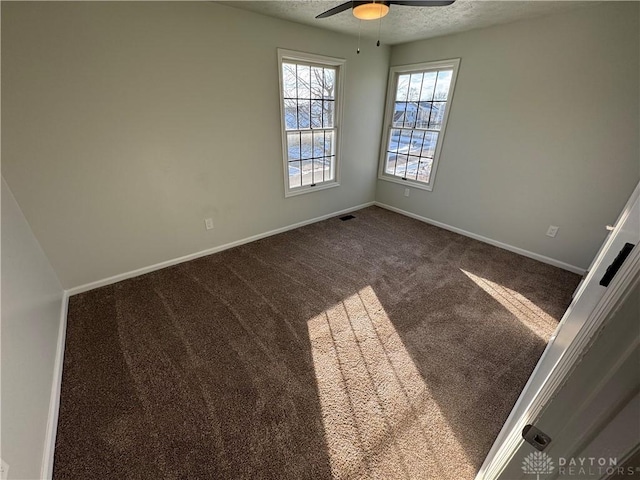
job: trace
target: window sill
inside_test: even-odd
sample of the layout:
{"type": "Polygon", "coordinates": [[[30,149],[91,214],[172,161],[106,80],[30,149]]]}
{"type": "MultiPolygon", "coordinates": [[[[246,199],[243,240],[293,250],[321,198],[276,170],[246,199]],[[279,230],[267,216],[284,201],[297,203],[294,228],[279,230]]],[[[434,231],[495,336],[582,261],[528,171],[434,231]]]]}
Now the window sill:
{"type": "Polygon", "coordinates": [[[404,180],[398,177],[393,177],[386,175],[382,174],[378,176],[378,180],[382,180],[400,184],[408,187],[420,189],[428,191],[433,191],[433,185],[414,181],[412,180],[404,180]]]}
{"type": "Polygon", "coordinates": [[[308,186],[304,187],[297,188],[292,190],[285,190],[285,198],[287,198],[304,194],[316,192],[318,191],[340,186],[339,182],[326,182],[328,183],[319,184],[313,187],[308,186]]]}

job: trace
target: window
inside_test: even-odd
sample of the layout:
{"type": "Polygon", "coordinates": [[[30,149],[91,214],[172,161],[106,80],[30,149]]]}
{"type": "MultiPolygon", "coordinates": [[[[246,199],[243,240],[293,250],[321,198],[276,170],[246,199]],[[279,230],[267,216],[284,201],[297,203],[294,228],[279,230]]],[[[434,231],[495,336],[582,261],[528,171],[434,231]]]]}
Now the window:
{"type": "Polygon", "coordinates": [[[279,49],[278,51],[279,63],[282,132],[285,186],[285,196],[290,196],[331,187],[338,186],[339,166],[339,132],[341,108],[341,94],[343,71],[345,60],[279,49]]]}
{"type": "Polygon", "coordinates": [[[391,68],[385,115],[386,137],[382,147],[379,178],[428,190],[432,190],[437,165],[442,145],[460,59],[391,68]]]}

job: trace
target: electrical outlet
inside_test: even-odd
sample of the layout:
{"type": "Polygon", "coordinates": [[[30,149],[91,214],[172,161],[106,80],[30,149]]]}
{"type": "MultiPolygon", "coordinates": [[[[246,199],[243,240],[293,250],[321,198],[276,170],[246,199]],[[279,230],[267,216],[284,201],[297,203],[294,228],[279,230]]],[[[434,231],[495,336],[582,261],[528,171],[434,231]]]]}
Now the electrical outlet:
{"type": "Polygon", "coordinates": [[[205,221],[205,226],[206,230],[210,230],[214,228],[213,222],[212,218],[206,218],[205,221]]]}
{"type": "Polygon", "coordinates": [[[4,480],[8,479],[9,466],[4,460],[0,459],[0,480],[4,480]]]}
{"type": "Polygon", "coordinates": [[[404,196],[407,197],[411,196],[410,195],[410,190],[409,188],[405,188],[404,192],[404,196]]]}
{"type": "Polygon", "coordinates": [[[556,236],[559,229],[559,228],[560,227],[551,225],[548,229],[546,233],[546,235],[550,237],[554,237],[556,236]]]}

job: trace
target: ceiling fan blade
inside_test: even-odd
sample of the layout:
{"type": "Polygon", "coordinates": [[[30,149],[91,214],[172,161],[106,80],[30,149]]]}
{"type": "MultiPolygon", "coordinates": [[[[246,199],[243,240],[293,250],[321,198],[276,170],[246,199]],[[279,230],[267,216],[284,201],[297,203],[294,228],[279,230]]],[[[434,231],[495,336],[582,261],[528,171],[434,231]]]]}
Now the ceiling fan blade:
{"type": "Polygon", "coordinates": [[[344,3],[326,11],[320,14],[315,17],[317,19],[321,18],[325,18],[342,12],[351,8],[354,2],[350,1],[344,3]]]}
{"type": "MultiPolygon", "coordinates": [[[[379,2],[380,3],[410,6],[445,6],[450,5],[456,1],[454,0],[390,0],[379,2]]],[[[370,0],[360,0],[356,1],[349,1],[339,5],[320,14],[315,17],[317,19],[329,17],[342,12],[360,4],[371,3],[373,2],[370,0]]]]}
{"type": "Polygon", "coordinates": [[[389,0],[390,5],[391,4],[407,6],[433,6],[431,7],[440,6],[445,6],[453,4],[456,0],[395,0],[389,0]]]}

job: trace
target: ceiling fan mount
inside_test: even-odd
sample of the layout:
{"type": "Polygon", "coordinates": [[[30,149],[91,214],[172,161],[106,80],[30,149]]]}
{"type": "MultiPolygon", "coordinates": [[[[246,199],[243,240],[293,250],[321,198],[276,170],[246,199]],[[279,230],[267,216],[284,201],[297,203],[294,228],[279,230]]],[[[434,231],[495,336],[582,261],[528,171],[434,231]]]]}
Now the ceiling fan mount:
{"type": "Polygon", "coordinates": [[[317,19],[326,18],[350,9],[352,9],[354,16],[360,19],[367,20],[374,20],[384,17],[389,11],[391,5],[396,5],[422,7],[431,7],[451,5],[456,0],[405,0],[361,1],[359,0],[346,2],[324,12],[316,16],[317,19]]]}

